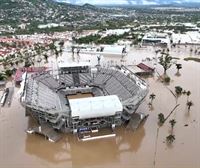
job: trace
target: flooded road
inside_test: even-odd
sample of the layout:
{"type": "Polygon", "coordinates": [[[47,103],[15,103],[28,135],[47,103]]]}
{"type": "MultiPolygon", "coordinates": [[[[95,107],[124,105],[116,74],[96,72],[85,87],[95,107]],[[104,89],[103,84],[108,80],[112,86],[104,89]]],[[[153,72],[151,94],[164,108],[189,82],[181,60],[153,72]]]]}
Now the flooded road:
{"type": "MultiPolygon", "coordinates": [[[[150,89],[149,94],[153,93],[157,96],[153,102],[153,108],[149,109],[148,104],[150,100],[148,95],[137,111],[149,114],[148,120],[135,132],[122,127],[116,129],[116,137],[114,138],[83,142],[78,141],[76,137],[72,134],[64,135],[63,139],[56,143],[52,143],[44,139],[43,136],[26,134],[25,130],[34,124],[32,120],[25,116],[25,110],[20,104],[17,98],[18,87],[15,90],[11,107],[5,107],[0,109],[0,167],[5,168],[36,168],[34,167],[42,168],[46,167],[51,168],[69,167],[78,168],[155,168],[200,168],[200,161],[199,157],[200,153],[200,63],[189,61],[187,62],[182,59],[190,55],[189,48],[173,49],[171,56],[182,58],[177,61],[181,63],[183,68],[180,71],[180,75],[177,76],[177,71],[174,65],[166,72],[172,80],[169,85],[165,85],[158,80],[157,72],[154,76],[144,79],[148,82],[150,89]],[[173,91],[175,86],[181,86],[183,89],[192,91],[189,98],[194,104],[188,113],[186,104],[187,100],[187,96],[183,95],[178,98],[177,102],[179,106],[162,127],[158,127],[158,114],[163,113],[166,117],[176,105],[176,100],[167,87],[173,91]],[[165,143],[166,136],[170,134],[171,129],[169,121],[174,118],[177,122],[174,128],[173,133],[176,139],[173,144],[170,146],[165,143]]],[[[155,52],[153,48],[132,50],[126,58],[126,62],[138,62],[147,57],[151,58],[156,56],[155,52]]],[[[120,57],[108,57],[104,56],[105,63],[110,62],[120,61],[120,57]]],[[[82,55],[80,59],[85,60],[91,59],[93,63],[97,62],[96,57],[82,55]]],[[[157,64],[156,67],[158,72],[161,74],[163,73],[162,67],[157,64]]]]}

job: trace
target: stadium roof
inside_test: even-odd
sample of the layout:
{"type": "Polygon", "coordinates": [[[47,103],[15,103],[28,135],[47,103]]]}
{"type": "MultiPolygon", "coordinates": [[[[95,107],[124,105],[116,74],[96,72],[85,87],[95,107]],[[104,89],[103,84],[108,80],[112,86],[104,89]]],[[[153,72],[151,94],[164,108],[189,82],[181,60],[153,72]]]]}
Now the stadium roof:
{"type": "Polygon", "coordinates": [[[79,67],[90,66],[92,65],[88,62],[78,62],[80,63],[76,62],[70,62],[72,63],[68,62],[64,61],[66,62],[59,61],[61,62],[58,62],[59,69],[60,68],[73,67],[79,67]]]}
{"type": "Polygon", "coordinates": [[[112,95],[108,96],[104,96],[88,98],[77,99],[73,99],[69,100],[70,105],[71,109],[71,116],[74,117],[79,117],[79,119],[84,119],[100,117],[112,116],[116,114],[116,112],[124,110],[123,109],[123,107],[119,99],[116,95],[112,95]]]}

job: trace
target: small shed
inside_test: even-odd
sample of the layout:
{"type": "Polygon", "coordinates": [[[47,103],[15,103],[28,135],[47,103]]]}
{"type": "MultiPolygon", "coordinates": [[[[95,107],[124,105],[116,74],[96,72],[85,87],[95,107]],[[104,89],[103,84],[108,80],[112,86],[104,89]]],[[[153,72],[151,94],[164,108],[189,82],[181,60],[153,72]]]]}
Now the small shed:
{"type": "Polygon", "coordinates": [[[136,66],[142,70],[142,71],[136,73],[136,74],[141,75],[149,75],[153,74],[153,73],[155,69],[143,63],[140,63],[136,66]]]}

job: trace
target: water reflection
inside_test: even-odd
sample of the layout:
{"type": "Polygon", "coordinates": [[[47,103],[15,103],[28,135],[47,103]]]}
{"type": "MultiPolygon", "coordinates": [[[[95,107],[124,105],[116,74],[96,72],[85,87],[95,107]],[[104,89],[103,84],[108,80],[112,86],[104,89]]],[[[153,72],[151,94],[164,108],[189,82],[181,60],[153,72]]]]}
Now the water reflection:
{"type": "MultiPolygon", "coordinates": [[[[42,137],[34,134],[32,135],[27,134],[26,141],[25,150],[28,154],[36,156],[54,164],[69,162],[71,163],[73,167],[79,167],[98,166],[96,165],[102,166],[106,164],[113,163],[119,163],[122,156],[127,152],[132,152],[136,153],[140,149],[141,143],[145,135],[145,130],[143,124],[138,130],[134,132],[126,129],[127,128],[118,128],[116,131],[116,138],[105,139],[101,140],[97,140],[84,142],[78,141],[75,135],[68,134],[64,136],[62,140],[56,143],[52,143],[46,140],[42,137]]],[[[29,126],[33,125],[32,118],[29,121],[29,126]]]]}

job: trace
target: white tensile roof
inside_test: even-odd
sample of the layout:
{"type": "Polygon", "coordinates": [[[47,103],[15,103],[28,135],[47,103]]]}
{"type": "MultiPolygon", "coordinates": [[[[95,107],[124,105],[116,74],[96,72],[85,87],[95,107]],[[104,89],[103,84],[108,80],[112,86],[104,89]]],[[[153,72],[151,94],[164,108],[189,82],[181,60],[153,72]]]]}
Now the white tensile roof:
{"type": "Polygon", "coordinates": [[[74,99],[69,100],[70,105],[71,109],[71,117],[79,117],[79,119],[84,119],[100,117],[108,116],[112,116],[116,114],[116,112],[124,110],[123,109],[123,107],[117,95],[111,95],[109,96],[91,97],[88,98],[74,99]]]}
{"type": "Polygon", "coordinates": [[[117,45],[117,46],[106,45],[102,45],[104,48],[103,53],[117,53],[121,54],[123,49],[125,46],[121,46],[117,45]]]}

